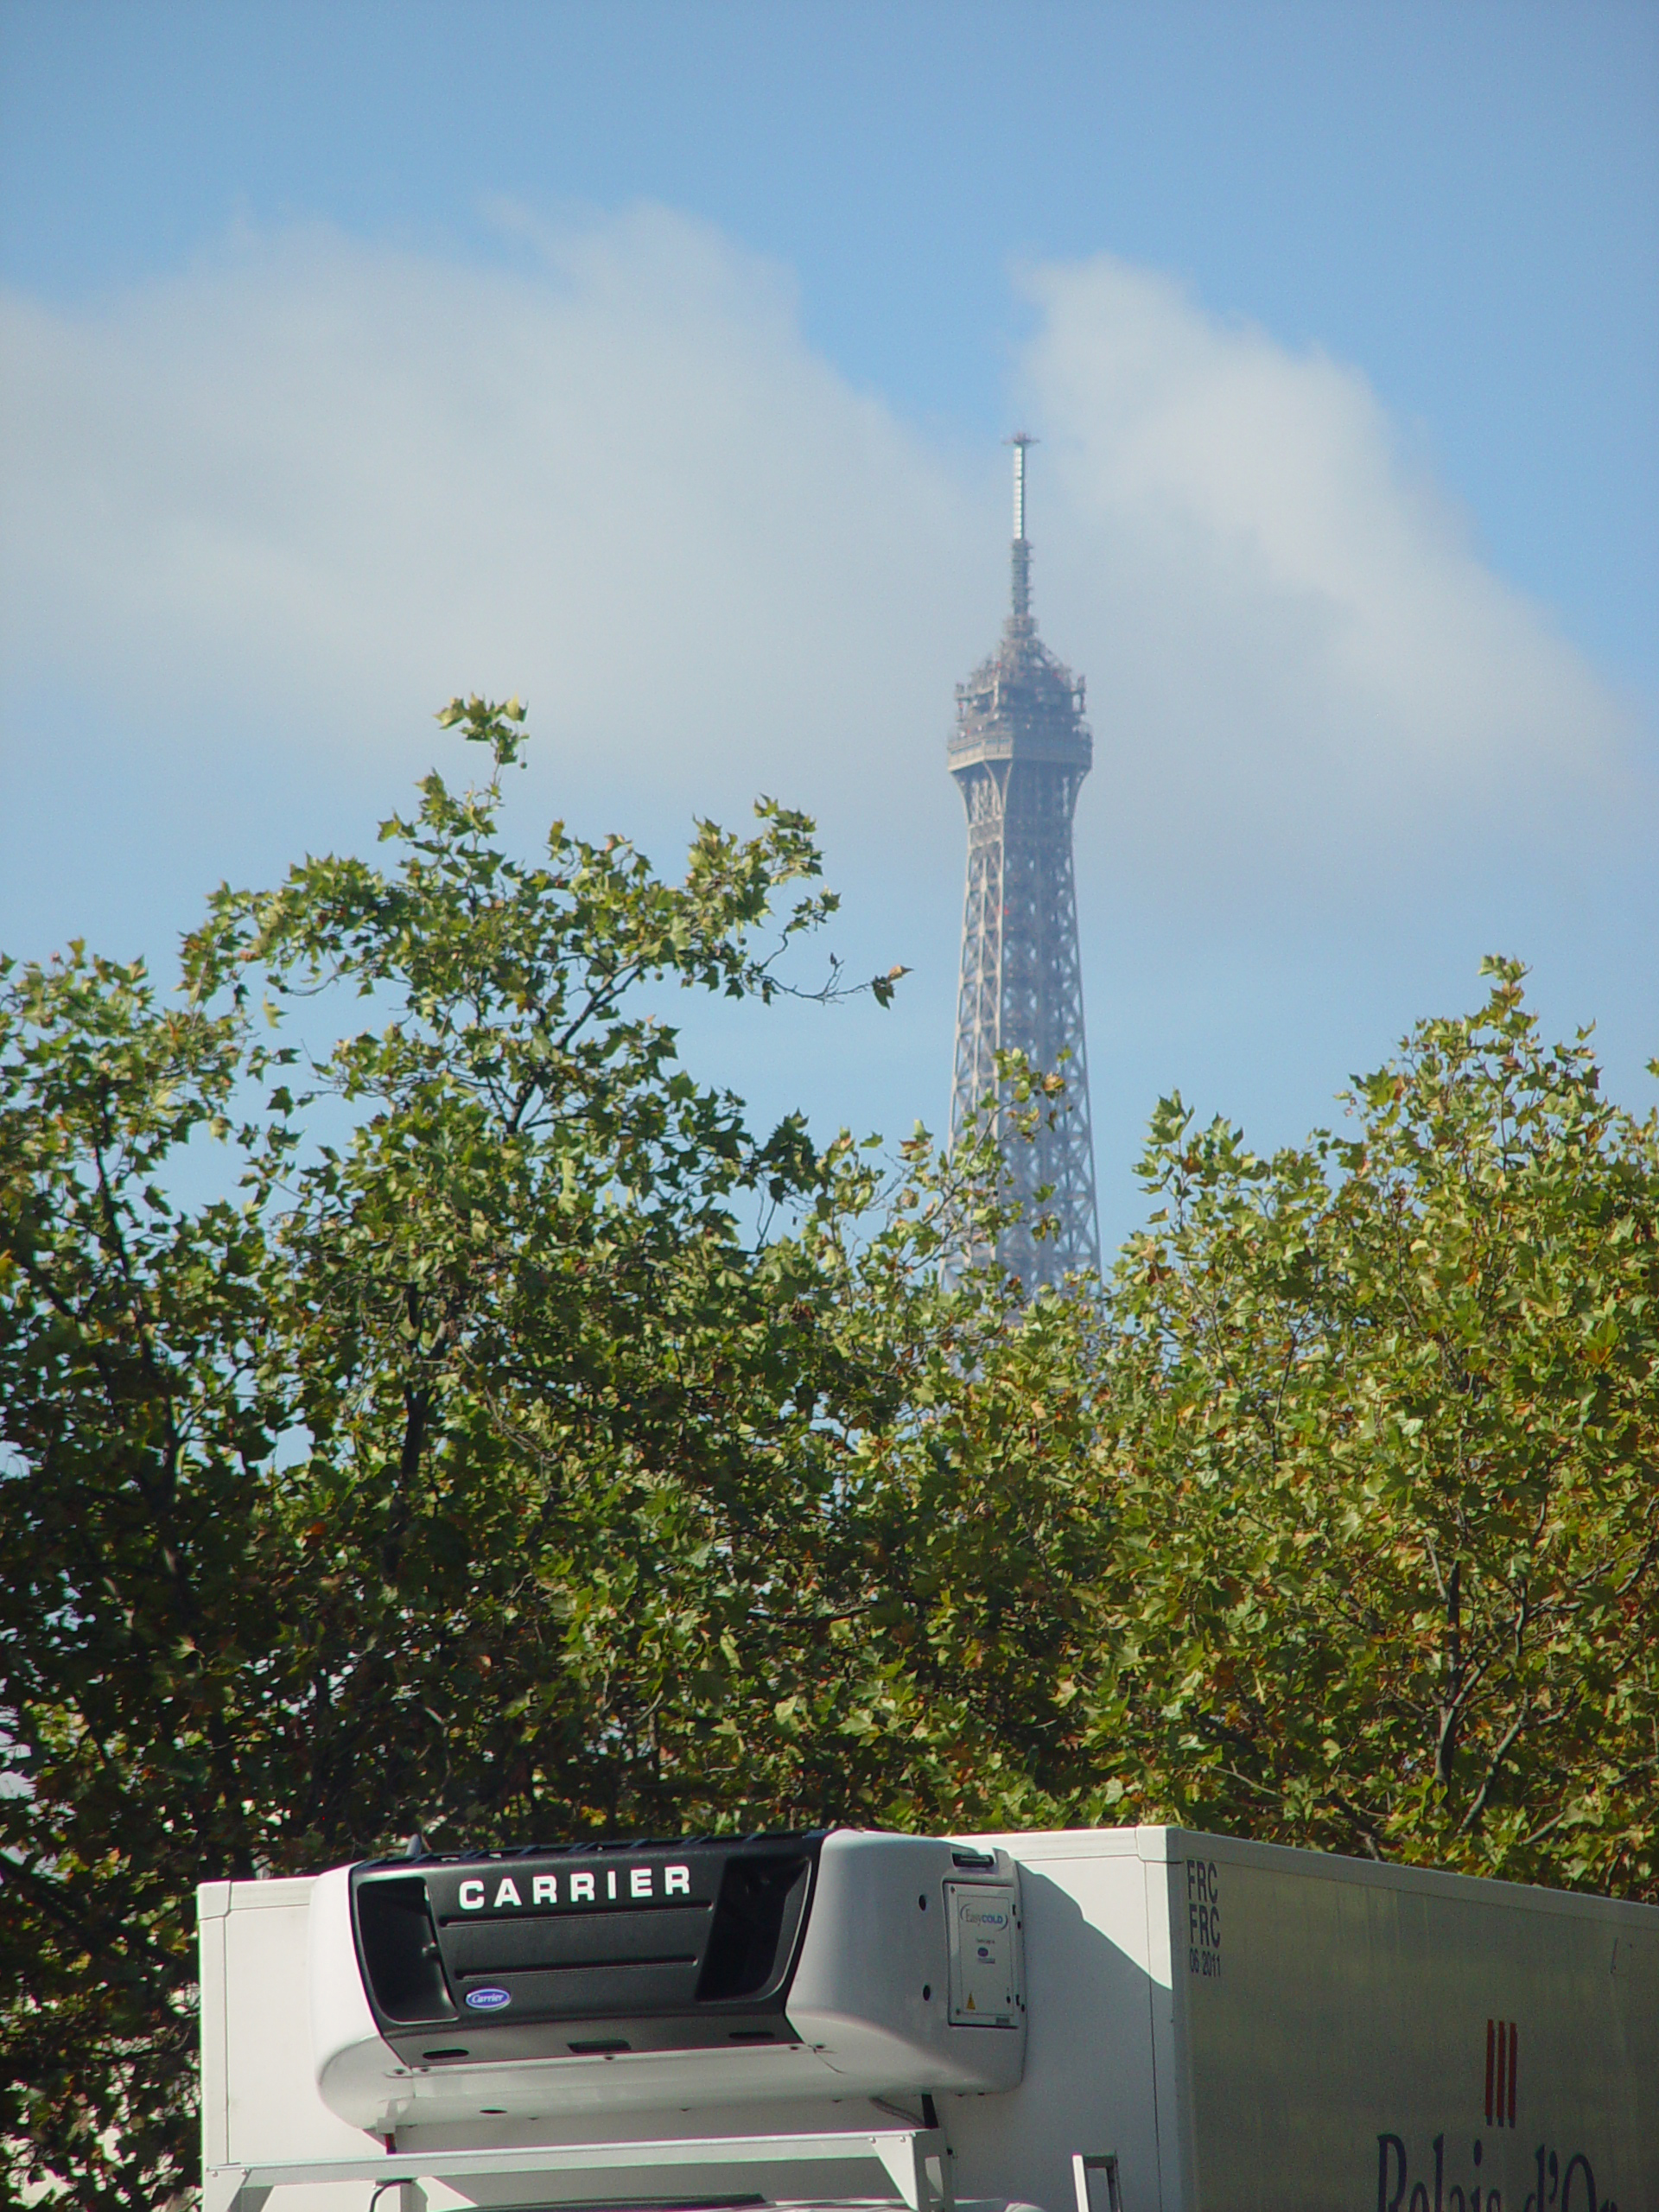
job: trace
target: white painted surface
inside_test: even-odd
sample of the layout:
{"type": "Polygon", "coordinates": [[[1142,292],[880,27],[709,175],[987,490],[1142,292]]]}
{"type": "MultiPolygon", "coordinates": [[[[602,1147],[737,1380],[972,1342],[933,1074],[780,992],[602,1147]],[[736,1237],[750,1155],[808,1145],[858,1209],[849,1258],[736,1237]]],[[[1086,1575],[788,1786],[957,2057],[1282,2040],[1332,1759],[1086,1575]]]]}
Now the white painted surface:
{"type": "Polygon", "coordinates": [[[1016,2089],[999,2096],[941,2100],[940,2112],[957,2156],[957,2187],[967,2196],[1023,2199],[1063,2212],[1073,2201],[1072,2156],[1114,2151],[1119,2158],[1125,2212],[1160,2212],[1159,2108],[1154,2061],[1154,2016],[1159,1993],[1148,1970],[1147,1875],[1132,1830],[975,1839],[984,1847],[1007,1848],[1020,1864],[1029,2038],[1024,2080],[1016,2089]]]}
{"type": "MultiPolygon", "coordinates": [[[[239,2168],[268,2160],[347,2158],[362,2155],[367,2139],[327,2108],[317,2094],[314,2074],[308,1967],[309,1909],[315,1878],[206,1885],[199,1893],[203,2071],[202,2133],[205,2171],[239,2168]]],[[[370,2191],[358,2184],[316,2184],[283,2191],[272,2201],[270,2212],[361,2212],[370,2191]]],[[[396,2212],[384,2199],[381,2212],[396,2212]]]]}
{"type": "MultiPolygon", "coordinates": [[[[1016,2005],[1012,2026],[988,2028],[951,2024],[947,1891],[972,1886],[973,1876],[955,1867],[949,1841],[847,1831],[827,1836],[821,1852],[817,1883],[786,2008],[789,2022],[823,2057],[849,2093],[900,2094],[917,2087],[1002,2091],[1020,2079],[1026,2047],[1026,2012],[1016,2005]]],[[[1012,1859],[982,1871],[988,1892],[1003,1900],[1014,1885],[1012,1859]]],[[[1015,1944],[1009,1955],[1017,1982],[1020,1955],[1015,1944]]]]}
{"type": "Polygon", "coordinates": [[[1421,2182],[1419,2206],[1462,2212],[1478,2187],[1484,2205],[1520,2212],[1538,2191],[1537,2152],[1544,2152],[1543,2212],[1590,2212],[1589,2175],[1599,2207],[1659,2209],[1659,1910],[1605,1900],[1171,1833],[1167,1910],[1184,2045],[1184,2135],[1195,2206],[1248,2212],[1325,2212],[1332,2204],[1408,2212],[1421,2182]],[[1518,2056],[1513,2109],[1488,2120],[1485,2094],[1488,2022],[1510,2025],[1518,2056]],[[1560,2194],[1575,2159],[1570,2204],[1560,2194]],[[1206,1906],[1215,1942],[1202,1942],[1206,1906]]]}
{"type": "MultiPolygon", "coordinates": [[[[960,2196],[1067,2211],[1076,2153],[1116,2152],[1125,2212],[1472,2212],[1476,2184],[1484,2212],[1659,2212],[1659,1910],[1154,1828],[976,1839],[1019,1863],[1028,2021],[1025,2076],[1016,2088],[976,2094],[936,2094],[960,2196]],[[1485,2117],[1487,2020],[1514,2025],[1516,2122],[1485,2117]]],[[[211,1885],[202,1891],[204,2146],[215,2166],[361,2155],[375,2145],[324,2107],[314,2084],[313,1985],[305,1964],[314,1896],[320,1942],[343,1885],[329,1881],[211,1885]]],[[[893,2117],[824,2074],[818,2054],[778,2050],[651,2058],[662,2102],[624,2115],[613,2088],[625,2060],[560,2061],[574,2096],[561,2120],[472,2117],[403,2129],[400,2151],[696,2136],[881,2126],[893,2117]],[[755,2099],[747,2069],[775,2059],[798,2086],[791,2097],[755,2099]]],[[[819,1949],[800,1993],[828,2021],[870,2006],[873,1985],[906,1990],[933,1958],[944,1982],[945,1920],[907,1896],[918,1839],[899,1853],[906,1878],[882,1906],[859,1874],[874,1839],[846,1837],[840,1904],[808,1928],[819,1949]]],[[[550,2202],[568,2190],[449,2176],[426,2189],[429,2212],[449,2204],[550,2202]]],[[[367,2212],[368,2183],[278,2190],[268,2212],[367,2212]]],[[[321,2005],[321,2034],[349,2008],[349,1986],[321,2005]]],[[[675,2189],[707,2196],[689,2175],[675,2189]]]]}

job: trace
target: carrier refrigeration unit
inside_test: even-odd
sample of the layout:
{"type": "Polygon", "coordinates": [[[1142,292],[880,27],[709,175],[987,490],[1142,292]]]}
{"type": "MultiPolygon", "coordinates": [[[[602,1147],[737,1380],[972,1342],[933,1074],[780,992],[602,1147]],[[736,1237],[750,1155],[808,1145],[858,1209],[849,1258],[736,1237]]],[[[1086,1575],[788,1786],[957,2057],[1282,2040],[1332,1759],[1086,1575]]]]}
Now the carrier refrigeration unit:
{"type": "Polygon", "coordinates": [[[303,1878],[207,1884],[200,1892],[205,2212],[445,2212],[451,2207],[721,2207],[849,2204],[1101,2212],[1659,2212],[1659,1909],[1145,1827],[951,1840],[851,1830],[380,1859],[303,1878]]]}

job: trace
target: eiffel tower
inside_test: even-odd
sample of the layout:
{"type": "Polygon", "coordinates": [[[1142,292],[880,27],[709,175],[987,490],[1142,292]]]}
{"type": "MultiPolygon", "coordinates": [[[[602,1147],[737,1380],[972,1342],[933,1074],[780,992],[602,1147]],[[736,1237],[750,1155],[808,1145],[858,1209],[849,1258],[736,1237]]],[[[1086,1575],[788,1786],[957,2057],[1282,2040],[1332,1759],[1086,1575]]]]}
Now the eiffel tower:
{"type": "Polygon", "coordinates": [[[997,1090],[996,1053],[1018,1047],[1038,1073],[1060,1072],[1066,1086],[1059,1113],[1030,1142],[1011,1140],[1005,1154],[1022,1217],[999,1238],[995,1257],[1028,1288],[1058,1282],[1068,1271],[1100,1265],[1073,861],[1072,819],[1079,788],[1092,763],[1092,737],[1084,715],[1084,686],[1039,639],[1030,606],[1030,545],[1025,530],[1027,452],[1034,441],[1023,432],[1014,436],[1012,606],[999,646],[957,690],[957,726],[947,747],[950,771],[961,789],[968,821],[968,849],[950,1128],[953,1143],[971,1128],[997,1090]],[[1035,1218],[1052,1215],[1055,1229],[1040,1240],[1033,1235],[1035,1218]]]}

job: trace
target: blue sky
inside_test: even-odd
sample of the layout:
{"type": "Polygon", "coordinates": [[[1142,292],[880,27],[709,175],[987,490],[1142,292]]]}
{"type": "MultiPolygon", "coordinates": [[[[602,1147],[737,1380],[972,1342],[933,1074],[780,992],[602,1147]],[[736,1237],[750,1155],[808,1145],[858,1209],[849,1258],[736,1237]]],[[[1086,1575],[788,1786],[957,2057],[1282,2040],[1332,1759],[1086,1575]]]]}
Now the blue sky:
{"type": "Polygon", "coordinates": [[[157,962],[218,877],[269,878],[301,849],[359,843],[441,746],[429,714],[453,690],[525,690],[539,739],[514,817],[631,830],[664,862],[692,811],[733,817],[762,789],[820,813],[851,963],[913,967],[899,1007],[746,1022],[688,1007],[686,1056],[774,1110],[900,1132],[945,1105],[963,831],[942,757],[953,683],[992,641],[1005,585],[1005,430],[1030,421],[1038,613],[1051,644],[1088,676],[1097,766],[1078,810],[1078,864],[1104,1230],[1115,1240],[1138,1215],[1129,1164],[1153,1099],[1173,1085],[1271,1143],[1303,1132],[1416,1015],[1471,1003],[1482,950],[1520,952],[1554,1028],[1597,1019],[1615,1092],[1645,1107],[1659,1028],[1652,834],[1659,817],[1659,10],[1650,6],[644,6],[7,4],[0,8],[0,263],[7,397],[0,423],[0,945],[37,956],[73,934],[157,962]]]}

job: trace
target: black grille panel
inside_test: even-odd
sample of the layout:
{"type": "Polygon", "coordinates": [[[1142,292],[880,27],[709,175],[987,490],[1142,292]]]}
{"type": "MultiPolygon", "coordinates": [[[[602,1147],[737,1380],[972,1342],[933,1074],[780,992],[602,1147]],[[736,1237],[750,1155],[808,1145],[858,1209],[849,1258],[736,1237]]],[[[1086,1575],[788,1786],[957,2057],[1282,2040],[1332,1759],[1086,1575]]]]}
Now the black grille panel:
{"type": "Polygon", "coordinates": [[[666,1964],[697,1966],[709,1936],[710,1910],[700,1909],[603,1913],[556,1918],[550,1916],[486,1924],[447,1924],[442,1931],[442,1949],[452,1972],[463,1976],[499,1970],[666,1964]]]}
{"type": "Polygon", "coordinates": [[[806,1834],[554,1850],[368,1864],[352,1872],[353,1912],[364,1983],[382,2034],[409,2063],[448,2063],[461,2050],[432,2030],[464,2024],[469,2058],[574,2055],[793,2040],[783,2010],[807,1911],[822,1833],[806,1834]]]}

